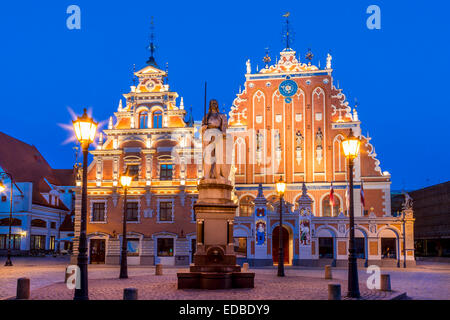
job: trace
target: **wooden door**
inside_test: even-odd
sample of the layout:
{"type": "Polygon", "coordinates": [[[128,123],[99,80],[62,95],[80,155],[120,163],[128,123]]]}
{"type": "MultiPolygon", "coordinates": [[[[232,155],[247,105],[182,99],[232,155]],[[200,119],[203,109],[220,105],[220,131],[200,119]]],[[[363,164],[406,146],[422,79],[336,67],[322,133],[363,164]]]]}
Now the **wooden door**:
{"type": "Polygon", "coordinates": [[[104,264],[105,262],[105,240],[103,239],[91,239],[90,242],[90,263],[93,264],[104,264]]]}
{"type": "MultiPolygon", "coordinates": [[[[278,264],[279,258],[279,227],[277,227],[273,230],[272,237],[272,250],[273,262],[274,264],[278,264]]],[[[286,228],[283,227],[283,242],[284,262],[285,264],[289,264],[290,260],[289,251],[289,234],[286,228]]]]}

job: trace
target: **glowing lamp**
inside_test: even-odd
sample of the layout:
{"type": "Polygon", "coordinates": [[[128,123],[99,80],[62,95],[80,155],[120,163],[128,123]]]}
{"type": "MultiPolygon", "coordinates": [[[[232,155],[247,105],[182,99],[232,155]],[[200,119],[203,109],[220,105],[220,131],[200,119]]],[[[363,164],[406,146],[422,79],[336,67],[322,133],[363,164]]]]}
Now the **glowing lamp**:
{"type": "Polygon", "coordinates": [[[89,144],[93,142],[95,137],[97,127],[97,123],[91,118],[87,115],[86,110],[85,108],[82,116],[77,118],[77,120],[73,122],[74,130],[77,138],[81,145],[82,144],[89,144]]]}
{"type": "Polygon", "coordinates": [[[27,233],[28,232],[24,230],[20,232],[21,237],[26,237],[27,233]]]}
{"type": "Polygon", "coordinates": [[[6,186],[4,185],[3,181],[0,180],[0,193],[4,192],[6,190],[6,186]]]}
{"type": "Polygon", "coordinates": [[[122,175],[120,179],[121,185],[124,187],[129,187],[131,185],[132,177],[127,175],[127,174],[123,175],[122,175]]]}
{"type": "Polygon", "coordinates": [[[346,139],[342,141],[342,145],[345,157],[349,159],[355,159],[358,155],[360,147],[360,139],[354,136],[352,131],[351,130],[349,135],[346,139]]]}
{"type": "Polygon", "coordinates": [[[280,178],[279,182],[276,183],[276,190],[280,196],[284,195],[286,188],[286,184],[282,179],[281,175],[280,178]]]}

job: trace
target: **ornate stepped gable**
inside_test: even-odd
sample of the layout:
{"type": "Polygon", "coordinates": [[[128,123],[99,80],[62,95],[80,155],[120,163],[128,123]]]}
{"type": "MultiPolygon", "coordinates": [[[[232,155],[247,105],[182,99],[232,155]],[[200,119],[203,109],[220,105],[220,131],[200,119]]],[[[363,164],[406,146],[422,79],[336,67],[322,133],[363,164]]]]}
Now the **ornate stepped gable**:
{"type": "MultiPolygon", "coordinates": [[[[355,108],[352,114],[351,108],[342,89],[336,88],[332,82],[331,55],[327,56],[327,67],[323,70],[310,63],[301,63],[292,49],[284,49],[280,54],[280,58],[276,64],[263,68],[256,73],[252,73],[250,61],[247,61],[247,68],[246,81],[244,85],[244,90],[239,92],[234,100],[229,113],[229,124],[230,128],[254,129],[265,128],[262,120],[266,120],[265,129],[270,130],[271,125],[267,122],[271,108],[277,108],[280,114],[284,113],[283,106],[296,109],[293,119],[288,118],[289,114],[285,114],[283,120],[271,119],[275,126],[279,123],[293,122],[295,128],[301,138],[306,137],[308,129],[301,123],[310,121],[307,126],[313,124],[317,131],[310,133],[309,139],[318,134],[318,129],[323,135],[324,129],[328,132],[324,138],[325,147],[331,147],[334,140],[342,140],[348,133],[349,128],[353,128],[362,140],[361,154],[364,158],[364,176],[383,176],[373,145],[369,142],[371,138],[363,136],[360,132],[360,122],[355,108]],[[285,98],[280,92],[279,85],[284,79],[294,80],[299,87],[293,96],[285,98]],[[311,114],[311,103],[324,103],[323,111],[316,108],[316,114],[311,114]],[[265,110],[257,110],[257,104],[264,105],[265,110]],[[301,106],[297,113],[296,104],[301,106]],[[306,107],[306,111],[301,109],[306,107]]],[[[256,140],[249,139],[250,149],[258,150],[258,146],[251,147],[252,143],[256,144],[256,140]]],[[[316,157],[317,162],[321,162],[321,157],[316,157]]],[[[299,155],[299,161],[304,158],[299,155]]],[[[291,132],[294,136],[297,132],[291,132]]],[[[270,138],[266,137],[269,143],[270,138]]],[[[281,149],[285,149],[282,144],[281,149]]]]}
{"type": "Polygon", "coordinates": [[[273,185],[281,175],[287,183],[293,185],[287,193],[287,201],[294,203],[301,194],[301,183],[306,182],[313,195],[315,204],[314,214],[321,215],[322,201],[329,189],[329,185],[333,180],[340,207],[334,210],[345,211],[345,188],[347,181],[347,163],[342,151],[341,142],[352,130],[361,140],[361,149],[355,170],[355,185],[357,190],[363,180],[366,184],[368,201],[365,208],[359,207],[358,211],[370,210],[371,206],[380,217],[389,211],[388,196],[390,181],[390,174],[382,171],[370,138],[362,135],[360,122],[356,109],[356,105],[352,108],[342,90],[333,84],[332,56],[327,54],[325,68],[320,68],[312,63],[312,53],[308,51],[304,63],[293,49],[283,49],[275,64],[269,66],[270,58],[267,54],[263,60],[267,65],[260,70],[254,71],[249,60],[246,64],[246,81],[234,100],[229,113],[229,130],[234,136],[235,181],[238,199],[250,191],[256,197],[256,191],[249,186],[261,183],[267,185],[273,185]],[[320,184],[315,186],[308,184],[320,184]]]}

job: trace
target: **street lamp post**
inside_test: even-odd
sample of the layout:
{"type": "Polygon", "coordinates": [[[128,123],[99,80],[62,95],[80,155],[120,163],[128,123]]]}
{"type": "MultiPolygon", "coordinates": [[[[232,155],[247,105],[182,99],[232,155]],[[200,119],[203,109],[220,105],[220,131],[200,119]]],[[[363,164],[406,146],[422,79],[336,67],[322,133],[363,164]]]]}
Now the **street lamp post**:
{"type": "Polygon", "coordinates": [[[276,189],[280,197],[279,219],[279,252],[278,271],[277,276],[281,277],[285,277],[284,270],[284,252],[283,233],[283,229],[282,231],[283,225],[282,214],[283,198],[285,191],[286,187],[286,183],[284,182],[283,181],[281,176],[280,175],[280,180],[276,184],[276,189]]]}
{"type": "Polygon", "coordinates": [[[122,175],[120,180],[121,184],[124,189],[124,196],[123,219],[123,225],[122,242],[121,257],[120,274],[119,278],[124,279],[128,278],[127,265],[127,236],[126,238],[127,230],[127,194],[127,190],[131,183],[132,177],[129,176],[128,172],[122,175]]]}
{"type": "Polygon", "coordinates": [[[404,210],[402,214],[403,233],[403,252],[404,256],[403,267],[406,268],[407,268],[406,261],[406,226],[406,214],[404,210]]]}
{"type": "Polygon", "coordinates": [[[349,208],[350,229],[349,236],[350,237],[349,242],[348,271],[348,291],[347,296],[354,298],[359,298],[360,296],[357,266],[357,261],[355,249],[354,217],[354,207],[353,184],[353,173],[354,159],[358,156],[360,144],[360,140],[356,137],[354,137],[351,130],[349,135],[342,143],[343,150],[346,158],[348,159],[349,173],[349,191],[350,195],[349,208]]]}
{"type": "MultiPolygon", "coordinates": [[[[12,218],[13,198],[13,178],[11,174],[6,172],[1,172],[0,175],[8,176],[10,180],[10,203],[9,222],[8,243],[7,254],[7,258],[5,264],[5,266],[13,266],[11,259],[11,240],[12,218]]],[[[0,192],[2,192],[6,190],[6,188],[2,181],[0,181],[0,192]]]]}
{"type": "Polygon", "coordinates": [[[97,123],[93,121],[93,119],[87,115],[85,108],[83,115],[73,122],[74,130],[77,138],[81,145],[83,153],[82,197],[81,202],[80,230],[78,251],[77,264],[80,274],[78,275],[80,278],[80,288],[75,288],[74,300],[89,300],[88,293],[88,268],[87,264],[88,260],[87,253],[87,239],[86,235],[87,223],[87,180],[88,158],[88,150],[89,146],[94,140],[97,127],[97,123]]]}

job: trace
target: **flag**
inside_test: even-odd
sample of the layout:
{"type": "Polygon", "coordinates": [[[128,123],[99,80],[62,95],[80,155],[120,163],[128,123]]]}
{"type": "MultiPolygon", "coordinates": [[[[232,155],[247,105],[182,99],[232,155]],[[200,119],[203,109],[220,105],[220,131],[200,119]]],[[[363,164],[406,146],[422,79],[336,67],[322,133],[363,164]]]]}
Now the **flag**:
{"type": "Polygon", "coordinates": [[[363,210],[364,210],[365,205],[364,190],[363,185],[363,181],[361,181],[361,191],[360,189],[361,202],[363,210]]]}
{"type": "Polygon", "coordinates": [[[334,193],[333,184],[331,181],[330,193],[329,195],[330,199],[330,203],[331,207],[334,207],[335,202],[334,199],[334,193]]]}
{"type": "Polygon", "coordinates": [[[346,202],[346,206],[348,212],[350,204],[350,199],[349,184],[347,183],[345,194],[346,202]]]}

